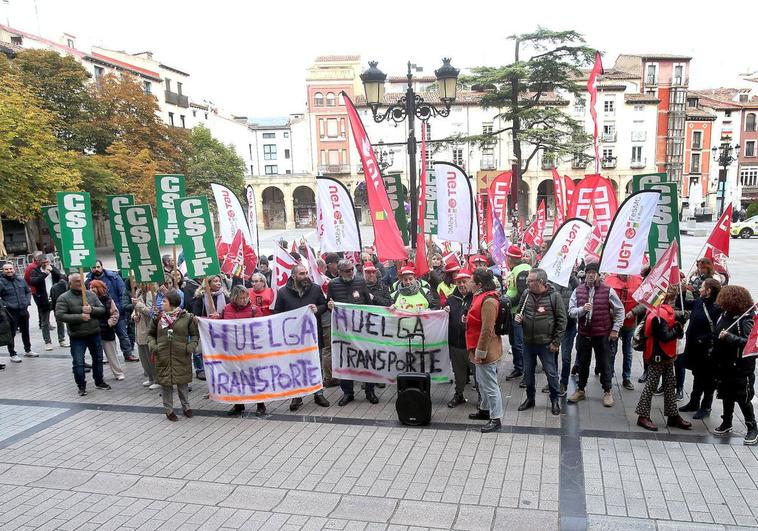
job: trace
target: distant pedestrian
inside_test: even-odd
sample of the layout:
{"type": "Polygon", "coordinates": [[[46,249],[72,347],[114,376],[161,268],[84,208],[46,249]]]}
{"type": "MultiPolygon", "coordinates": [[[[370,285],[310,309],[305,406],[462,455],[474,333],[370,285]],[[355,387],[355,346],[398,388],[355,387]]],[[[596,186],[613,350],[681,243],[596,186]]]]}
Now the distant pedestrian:
{"type": "Polygon", "coordinates": [[[20,331],[26,357],[38,357],[38,354],[32,351],[31,346],[29,323],[30,316],[28,309],[31,302],[31,291],[24,279],[17,275],[14,263],[7,262],[3,266],[0,278],[0,297],[3,301],[11,321],[11,339],[7,346],[11,362],[18,363],[22,362],[15,349],[15,331],[20,331]]]}
{"type": "Polygon", "coordinates": [[[148,347],[155,359],[156,373],[156,382],[162,386],[162,395],[166,416],[171,421],[176,421],[177,417],[173,410],[173,387],[176,386],[184,416],[188,418],[194,416],[189,402],[188,387],[192,380],[192,355],[197,347],[199,339],[198,328],[194,316],[180,307],[181,300],[178,291],[172,290],[164,295],[160,313],[152,320],[148,334],[148,347]]]}
{"type": "Polygon", "coordinates": [[[132,299],[134,306],[133,315],[133,319],[135,323],[135,337],[138,353],[146,380],[142,382],[143,386],[153,390],[160,388],[155,379],[155,362],[149,349],[148,336],[149,331],[152,320],[161,310],[156,305],[155,288],[155,284],[144,285],[140,288],[132,299]]]}

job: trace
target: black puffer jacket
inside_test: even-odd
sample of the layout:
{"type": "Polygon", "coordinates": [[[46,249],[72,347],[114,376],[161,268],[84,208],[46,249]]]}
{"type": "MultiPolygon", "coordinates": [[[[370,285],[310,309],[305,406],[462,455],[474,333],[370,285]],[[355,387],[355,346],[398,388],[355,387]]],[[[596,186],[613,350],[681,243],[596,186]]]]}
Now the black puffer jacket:
{"type": "Polygon", "coordinates": [[[50,272],[44,271],[38,266],[30,270],[30,284],[34,289],[33,298],[38,309],[42,311],[49,311],[53,310],[53,304],[50,300],[49,294],[46,289],[45,284],[46,278],[50,276],[54,286],[63,277],[56,267],[52,267],[50,272]]]}
{"type": "Polygon", "coordinates": [[[0,297],[5,303],[9,311],[14,312],[26,311],[31,301],[31,290],[21,276],[8,277],[4,275],[0,275],[0,297]]]}
{"type": "Polygon", "coordinates": [[[355,277],[349,282],[344,281],[341,277],[337,277],[329,282],[328,289],[328,293],[327,297],[335,302],[356,304],[373,305],[365,280],[361,277],[355,277]]]}
{"type": "Polygon", "coordinates": [[[374,284],[367,284],[367,288],[370,294],[373,295],[373,304],[386,307],[390,306],[392,302],[389,289],[385,284],[379,281],[374,284]]]}
{"type": "Polygon", "coordinates": [[[715,337],[714,333],[716,323],[721,315],[722,311],[715,303],[715,296],[707,299],[698,298],[691,302],[690,320],[686,335],[685,355],[684,360],[685,368],[695,371],[712,370],[712,351],[715,337]]]}
{"type": "Polygon", "coordinates": [[[731,328],[723,339],[719,339],[720,331],[728,329],[738,318],[723,312],[715,324],[715,338],[713,356],[716,378],[719,382],[719,393],[723,395],[752,398],[756,358],[754,356],[743,358],[742,353],[753,327],[754,321],[752,312],[740,318],[738,323],[731,328]]]}
{"type": "Polygon", "coordinates": [[[464,298],[456,287],[449,297],[447,298],[445,306],[450,308],[449,317],[449,327],[448,340],[449,346],[461,349],[466,349],[465,333],[466,327],[464,320],[473,297],[473,294],[469,293],[464,298]]]}
{"type": "MultiPolygon", "coordinates": [[[[301,295],[295,287],[295,280],[292,276],[285,286],[276,293],[275,313],[285,312],[313,304],[317,307],[316,317],[319,323],[322,315],[327,311],[326,301],[321,288],[317,285],[311,282],[301,295]]],[[[323,326],[317,326],[318,334],[319,346],[323,348],[323,326]]]]}

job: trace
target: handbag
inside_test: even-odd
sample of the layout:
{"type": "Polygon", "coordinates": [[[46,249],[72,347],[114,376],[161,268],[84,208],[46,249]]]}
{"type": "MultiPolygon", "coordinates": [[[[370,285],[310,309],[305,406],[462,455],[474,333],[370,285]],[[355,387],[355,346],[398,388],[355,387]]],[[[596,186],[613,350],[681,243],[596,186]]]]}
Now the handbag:
{"type": "Polygon", "coordinates": [[[646,339],[645,332],[645,325],[646,319],[644,319],[639,323],[638,323],[634,330],[632,338],[632,346],[633,350],[638,351],[644,351],[647,338],[646,339]]]}

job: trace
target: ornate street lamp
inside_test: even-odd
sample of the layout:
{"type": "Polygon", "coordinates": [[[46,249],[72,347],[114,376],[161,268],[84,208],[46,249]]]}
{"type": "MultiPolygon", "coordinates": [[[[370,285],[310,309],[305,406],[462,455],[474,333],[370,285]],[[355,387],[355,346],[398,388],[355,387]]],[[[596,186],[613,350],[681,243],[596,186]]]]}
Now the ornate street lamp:
{"type": "Polygon", "coordinates": [[[384,171],[393,165],[394,161],[394,150],[386,150],[383,142],[379,141],[378,143],[374,145],[377,161],[380,171],[384,171]]]}
{"type": "Polygon", "coordinates": [[[438,83],[438,94],[443,107],[437,107],[427,102],[413,90],[412,62],[408,61],[407,86],[405,93],[396,103],[391,105],[383,112],[378,111],[384,95],[384,83],[387,75],[377,68],[377,62],[373,61],[369,62],[369,67],[360,77],[363,83],[366,99],[376,123],[380,123],[388,119],[398,124],[408,119],[408,132],[407,147],[409,159],[411,213],[410,234],[411,245],[415,248],[417,226],[418,204],[416,160],[415,119],[417,118],[423,122],[434,116],[449,117],[450,108],[456,97],[459,70],[451,66],[449,58],[443,58],[443,65],[434,72],[438,83]]]}
{"type": "Polygon", "coordinates": [[[727,142],[721,144],[720,147],[712,147],[713,159],[721,168],[719,172],[719,176],[717,190],[717,195],[719,198],[719,218],[723,214],[725,199],[725,189],[727,177],[727,172],[730,165],[737,160],[739,155],[740,145],[735,143],[734,147],[727,142]]]}

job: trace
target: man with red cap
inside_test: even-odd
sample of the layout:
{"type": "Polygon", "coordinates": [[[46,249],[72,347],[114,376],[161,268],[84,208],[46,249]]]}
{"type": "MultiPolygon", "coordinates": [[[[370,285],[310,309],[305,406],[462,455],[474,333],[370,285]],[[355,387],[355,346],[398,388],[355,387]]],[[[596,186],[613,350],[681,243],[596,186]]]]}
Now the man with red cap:
{"type": "MultiPolygon", "coordinates": [[[[523,261],[523,253],[520,247],[512,244],[508,248],[506,252],[506,260],[509,273],[506,279],[506,296],[510,299],[512,308],[516,308],[527,286],[527,280],[531,266],[523,261]]],[[[509,337],[509,341],[513,356],[513,369],[511,373],[506,376],[506,380],[512,380],[523,377],[523,350],[524,346],[522,325],[513,320],[509,337]]]]}
{"type": "Polygon", "coordinates": [[[467,272],[459,272],[455,277],[455,287],[448,297],[444,306],[449,313],[449,325],[448,342],[455,384],[455,393],[452,399],[447,404],[449,408],[453,408],[466,402],[463,393],[470,369],[474,373],[474,366],[469,360],[465,337],[466,323],[466,315],[473,297],[473,286],[472,275],[467,272]]]}
{"type": "Polygon", "coordinates": [[[372,262],[368,261],[363,264],[363,271],[366,284],[372,303],[376,305],[388,307],[392,304],[389,288],[382,282],[379,279],[378,271],[375,265],[372,262]]]}
{"type": "Polygon", "coordinates": [[[400,271],[400,283],[397,289],[391,296],[392,302],[392,307],[403,310],[414,311],[429,309],[439,309],[439,302],[432,291],[427,286],[423,286],[417,278],[415,270],[412,265],[406,265],[400,271]]]}

